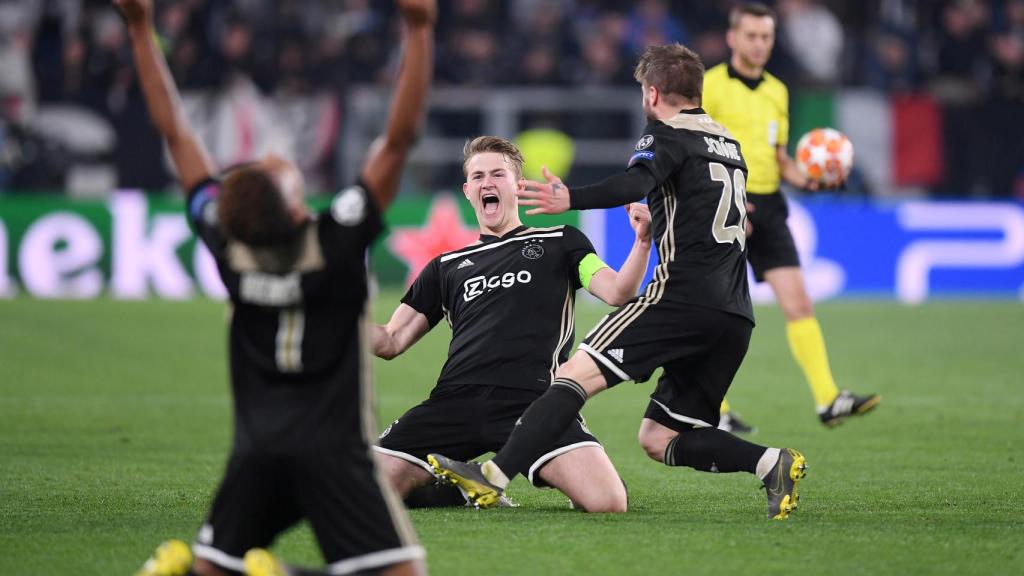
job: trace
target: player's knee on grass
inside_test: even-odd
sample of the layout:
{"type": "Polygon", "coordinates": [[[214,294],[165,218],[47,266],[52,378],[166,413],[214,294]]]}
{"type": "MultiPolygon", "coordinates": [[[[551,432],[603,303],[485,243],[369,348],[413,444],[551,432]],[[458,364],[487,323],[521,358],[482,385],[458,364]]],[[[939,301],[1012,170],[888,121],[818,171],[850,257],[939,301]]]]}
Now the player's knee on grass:
{"type": "Polygon", "coordinates": [[[608,489],[589,491],[579,498],[573,499],[573,503],[576,508],[588,513],[625,513],[628,509],[628,495],[624,483],[619,482],[616,486],[608,489]]]}
{"type": "MultiPolygon", "coordinates": [[[[602,447],[594,446],[585,446],[564,453],[549,461],[536,472],[545,485],[559,489],[570,499],[575,509],[591,513],[624,513],[628,507],[628,495],[624,483],[602,447]]],[[[536,482],[535,476],[530,479],[536,482]]]]}

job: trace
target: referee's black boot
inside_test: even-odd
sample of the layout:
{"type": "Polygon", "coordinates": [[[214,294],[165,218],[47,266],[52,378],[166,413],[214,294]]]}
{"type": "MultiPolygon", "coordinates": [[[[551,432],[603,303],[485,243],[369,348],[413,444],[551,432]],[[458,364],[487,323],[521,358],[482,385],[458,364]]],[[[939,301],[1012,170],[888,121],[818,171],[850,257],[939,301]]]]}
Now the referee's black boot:
{"type": "Polygon", "coordinates": [[[834,427],[840,424],[849,416],[866,414],[878,406],[881,401],[881,396],[877,394],[871,394],[860,396],[854,394],[848,390],[842,390],[838,396],[826,407],[819,410],[819,416],[822,424],[828,427],[834,427]]]}

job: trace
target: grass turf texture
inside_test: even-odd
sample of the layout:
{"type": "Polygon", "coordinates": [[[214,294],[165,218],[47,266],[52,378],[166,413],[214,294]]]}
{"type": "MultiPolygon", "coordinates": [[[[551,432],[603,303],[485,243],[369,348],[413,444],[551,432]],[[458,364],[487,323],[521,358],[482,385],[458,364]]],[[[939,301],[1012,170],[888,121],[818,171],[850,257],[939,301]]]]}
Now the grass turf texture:
{"type": "MultiPolygon", "coordinates": [[[[1010,573],[1024,571],[1024,452],[1023,323],[1020,303],[934,303],[914,308],[879,302],[823,303],[818,310],[839,384],[886,397],[876,413],[829,431],[819,425],[805,384],[786,347],[781,317],[776,308],[758,308],[759,325],[730,397],[734,408],[760,429],[752,441],[802,449],[810,464],[799,509],[788,522],[769,522],[764,516],[765,499],[755,478],[746,474],[714,475],[659,465],[643,456],[634,438],[651,385],[624,384],[589,403],[584,414],[630,486],[631,512],[616,516],[589,516],[568,510],[566,499],[557,492],[535,490],[519,478],[510,491],[523,508],[488,511],[461,509],[414,511],[411,515],[436,574],[522,574],[793,573],[1010,573]]],[[[19,299],[0,303],[0,574],[129,574],[167,537],[191,539],[202,520],[224,464],[230,440],[230,404],[226,379],[224,306],[214,302],[48,302],[19,299]]],[[[426,396],[443,361],[449,332],[442,325],[402,358],[376,364],[381,427],[426,396]]],[[[285,535],[274,548],[288,560],[318,566],[321,561],[310,531],[303,525],[285,535]]],[[[582,334],[605,309],[583,303],[576,324],[582,334]]],[[[377,299],[376,319],[386,320],[399,295],[388,292],[377,299]]]]}

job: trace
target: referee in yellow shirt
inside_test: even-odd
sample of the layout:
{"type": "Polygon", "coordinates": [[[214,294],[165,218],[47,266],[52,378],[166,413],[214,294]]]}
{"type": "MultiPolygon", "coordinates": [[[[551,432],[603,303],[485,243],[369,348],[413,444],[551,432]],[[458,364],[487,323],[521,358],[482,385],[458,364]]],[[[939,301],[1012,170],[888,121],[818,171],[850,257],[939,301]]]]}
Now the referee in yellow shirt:
{"type": "MultiPolygon", "coordinates": [[[[704,77],[703,108],[709,115],[728,129],[740,143],[748,167],[747,198],[753,209],[747,213],[754,230],[747,243],[748,258],[757,280],[769,283],[784,314],[789,345],[810,386],[821,422],[827,426],[835,426],[849,416],[867,413],[879,404],[881,397],[875,394],[862,396],[837,388],[832,376],[823,336],[804,282],[794,241],[786,222],[788,211],[786,201],[779,188],[781,179],[798,188],[816,190],[819,186],[801,173],[786,151],[789,130],[788,91],[784,84],[765,70],[775,39],[776,18],[772,10],[761,4],[738,5],[731,11],[727,42],[731,50],[731,60],[709,70],[704,77]]],[[[722,427],[736,432],[751,431],[730,412],[727,401],[722,403],[722,427]]]]}

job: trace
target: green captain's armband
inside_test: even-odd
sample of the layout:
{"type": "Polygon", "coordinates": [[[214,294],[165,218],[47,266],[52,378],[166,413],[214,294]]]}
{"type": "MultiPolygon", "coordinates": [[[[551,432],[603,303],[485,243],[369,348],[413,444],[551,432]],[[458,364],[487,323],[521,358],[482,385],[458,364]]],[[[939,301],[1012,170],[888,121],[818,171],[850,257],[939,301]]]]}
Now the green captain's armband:
{"type": "Polygon", "coordinates": [[[592,278],[595,273],[603,268],[610,267],[604,262],[594,253],[589,253],[581,260],[578,267],[579,277],[581,283],[584,289],[589,289],[589,285],[592,278]]]}

